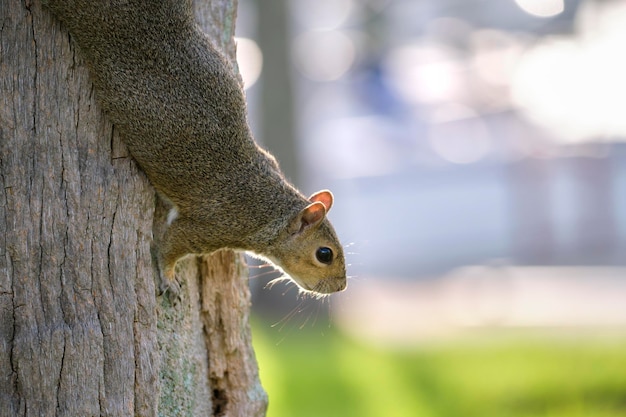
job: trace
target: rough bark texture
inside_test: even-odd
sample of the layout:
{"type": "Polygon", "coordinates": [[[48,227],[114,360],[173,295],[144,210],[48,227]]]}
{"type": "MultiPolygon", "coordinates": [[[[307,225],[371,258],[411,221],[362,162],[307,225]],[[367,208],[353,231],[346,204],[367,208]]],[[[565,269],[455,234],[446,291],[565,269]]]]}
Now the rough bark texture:
{"type": "Polygon", "coordinates": [[[205,338],[209,353],[209,375],[211,387],[213,391],[213,409],[215,415],[244,416],[264,416],[267,405],[267,396],[259,382],[258,370],[251,341],[251,336],[248,325],[250,305],[250,297],[247,286],[245,295],[239,287],[231,284],[236,281],[241,282],[240,278],[247,269],[244,258],[233,251],[221,251],[204,259],[202,266],[202,290],[201,294],[202,308],[202,320],[205,326],[205,338]]]}
{"type": "MultiPolygon", "coordinates": [[[[155,211],[155,193],[132,159],[95,100],[88,74],[66,31],[38,1],[0,0],[0,416],[39,415],[87,416],[106,415],[175,416],[192,415],[263,416],[267,400],[258,380],[248,325],[249,294],[240,255],[225,253],[186,261],[180,271],[186,277],[181,301],[174,307],[165,298],[156,298],[150,247],[154,215],[158,220],[163,213],[155,211]]],[[[234,5],[232,0],[215,0],[201,11],[210,10],[211,36],[233,56],[234,5]]]]}

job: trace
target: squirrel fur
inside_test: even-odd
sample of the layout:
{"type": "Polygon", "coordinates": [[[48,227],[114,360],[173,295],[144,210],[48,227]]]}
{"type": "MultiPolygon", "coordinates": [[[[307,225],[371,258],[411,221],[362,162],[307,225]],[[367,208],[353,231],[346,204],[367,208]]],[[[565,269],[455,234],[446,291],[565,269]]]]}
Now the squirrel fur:
{"type": "Polygon", "coordinates": [[[342,247],[326,215],[333,202],[332,194],[325,190],[306,198],[285,179],[274,157],[255,143],[247,122],[244,93],[232,67],[210,42],[195,22],[190,0],[147,1],[129,0],[94,1],[90,0],[47,0],[46,5],[68,28],[86,61],[93,79],[97,97],[130,151],[161,197],[173,207],[164,234],[157,240],[156,257],[164,284],[175,288],[175,263],[188,254],[206,254],[222,248],[246,250],[266,258],[286,272],[302,289],[322,294],[343,290],[346,286],[345,262],[342,247]]]}

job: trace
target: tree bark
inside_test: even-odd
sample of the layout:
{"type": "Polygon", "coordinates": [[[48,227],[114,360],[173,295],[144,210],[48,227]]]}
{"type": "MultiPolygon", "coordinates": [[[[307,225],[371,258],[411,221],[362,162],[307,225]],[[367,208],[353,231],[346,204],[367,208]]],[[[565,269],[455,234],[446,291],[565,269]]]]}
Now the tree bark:
{"type": "MultiPolygon", "coordinates": [[[[127,152],[121,140],[95,100],[88,73],[65,28],[37,1],[0,0],[0,416],[129,416],[263,416],[267,399],[260,385],[248,325],[249,299],[245,267],[239,254],[228,252],[186,260],[180,270],[184,278],[181,301],[175,306],[155,295],[155,271],[150,254],[152,229],[163,217],[152,187],[127,152]]],[[[211,25],[210,37],[233,57],[235,3],[231,0],[215,0],[197,9],[211,25]]]]}

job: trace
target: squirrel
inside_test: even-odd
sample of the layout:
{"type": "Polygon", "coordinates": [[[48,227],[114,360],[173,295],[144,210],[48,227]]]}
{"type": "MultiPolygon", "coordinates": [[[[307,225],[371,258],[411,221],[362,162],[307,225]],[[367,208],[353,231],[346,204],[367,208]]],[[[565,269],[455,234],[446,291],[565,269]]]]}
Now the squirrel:
{"type": "Polygon", "coordinates": [[[232,66],[213,45],[195,22],[190,0],[145,1],[137,0],[113,0],[105,2],[89,0],[48,0],[44,3],[56,17],[65,24],[85,60],[94,84],[96,96],[132,155],[161,197],[171,207],[163,235],[156,242],[155,256],[163,286],[175,292],[179,289],[174,273],[177,261],[190,254],[206,254],[224,248],[249,251],[268,260],[288,275],[305,292],[328,294],[346,289],[346,271],[343,249],[326,215],[333,205],[333,194],[327,190],[320,191],[307,198],[286,180],[273,156],[255,143],[247,121],[245,98],[241,84],[232,66]]]}

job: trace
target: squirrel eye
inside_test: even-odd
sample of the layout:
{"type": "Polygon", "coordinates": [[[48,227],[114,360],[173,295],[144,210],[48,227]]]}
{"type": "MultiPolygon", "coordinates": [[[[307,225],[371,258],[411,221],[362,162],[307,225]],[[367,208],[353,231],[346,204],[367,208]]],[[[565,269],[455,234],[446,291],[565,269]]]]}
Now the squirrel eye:
{"type": "Polygon", "coordinates": [[[333,258],[333,252],[330,248],[326,247],[321,247],[317,249],[316,254],[315,254],[318,261],[324,264],[329,264],[332,262],[333,258]]]}

